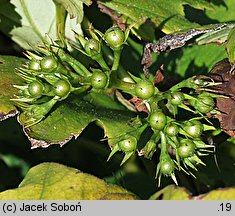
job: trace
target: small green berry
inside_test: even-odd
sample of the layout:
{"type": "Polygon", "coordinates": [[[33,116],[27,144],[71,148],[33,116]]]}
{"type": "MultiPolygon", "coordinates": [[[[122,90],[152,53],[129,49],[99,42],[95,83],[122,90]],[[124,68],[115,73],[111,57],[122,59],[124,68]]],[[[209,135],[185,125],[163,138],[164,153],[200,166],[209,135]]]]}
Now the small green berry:
{"type": "Polygon", "coordinates": [[[150,126],[154,129],[158,130],[162,130],[165,126],[167,122],[167,120],[166,116],[163,112],[159,111],[155,111],[157,112],[154,112],[150,115],[149,120],[150,126]]]}
{"type": "Polygon", "coordinates": [[[108,81],[108,77],[107,76],[104,72],[100,71],[96,71],[92,74],[91,79],[91,84],[93,88],[98,89],[102,89],[106,87],[108,81]]]}
{"type": "Polygon", "coordinates": [[[52,72],[57,68],[58,64],[56,59],[52,56],[47,56],[43,58],[40,63],[42,70],[43,70],[50,73],[51,72],[52,72]]]}
{"type": "Polygon", "coordinates": [[[36,80],[36,81],[31,82],[28,87],[28,91],[31,96],[34,97],[38,97],[42,96],[44,90],[44,86],[42,82],[36,80]]]}
{"type": "Polygon", "coordinates": [[[61,80],[63,79],[59,80],[59,81],[55,83],[54,88],[54,94],[62,98],[67,96],[69,93],[71,89],[71,86],[69,82],[65,80],[61,80]]]}
{"type": "Polygon", "coordinates": [[[121,47],[124,44],[125,40],[125,34],[120,28],[116,27],[112,27],[110,28],[105,32],[104,39],[107,44],[113,49],[117,49],[121,47]]]}
{"type": "Polygon", "coordinates": [[[128,138],[122,140],[118,143],[119,147],[122,151],[128,153],[126,152],[131,152],[136,150],[137,146],[137,140],[134,136],[131,136],[127,137],[128,138]]]}
{"type": "Polygon", "coordinates": [[[147,80],[142,80],[136,84],[135,88],[135,92],[136,96],[142,99],[148,99],[153,96],[155,91],[155,87],[153,83],[151,81],[147,80]]]}

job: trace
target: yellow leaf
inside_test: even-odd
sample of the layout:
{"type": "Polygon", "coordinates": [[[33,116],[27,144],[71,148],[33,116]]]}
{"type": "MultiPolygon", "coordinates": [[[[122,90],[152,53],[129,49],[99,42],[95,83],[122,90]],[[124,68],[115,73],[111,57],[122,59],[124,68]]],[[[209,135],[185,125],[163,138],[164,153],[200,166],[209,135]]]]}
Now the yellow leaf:
{"type": "Polygon", "coordinates": [[[25,178],[21,183],[18,188],[5,191],[0,193],[0,200],[76,200],[129,200],[138,199],[137,196],[126,190],[122,188],[115,185],[108,184],[104,181],[96,177],[89,174],[84,173],[74,168],[71,168],[60,164],[54,163],[42,163],[30,169],[25,178]]]}

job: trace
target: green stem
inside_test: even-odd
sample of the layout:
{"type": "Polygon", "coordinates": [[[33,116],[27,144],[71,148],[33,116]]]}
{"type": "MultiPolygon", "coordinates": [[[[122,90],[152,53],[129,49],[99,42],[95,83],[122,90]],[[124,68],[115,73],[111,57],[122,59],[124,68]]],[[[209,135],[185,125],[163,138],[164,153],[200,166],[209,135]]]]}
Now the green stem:
{"type": "Polygon", "coordinates": [[[109,71],[110,70],[101,53],[97,55],[92,57],[92,59],[93,59],[98,62],[98,63],[102,68],[104,71],[109,71]]]}
{"type": "Polygon", "coordinates": [[[83,64],[82,64],[74,58],[68,54],[66,53],[61,49],[59,49],[57,54],[58,54],[61,60],[66,62],[79,74],[86,77],[86,76],[90,76],[91,74],[83,64]]]}
{"type": "Polygon", "coordinates": [[[198,89],[199,88],[198,85],[197,86],[194,82],[195,77],[191,77],[189,78],[184,80],[170,88],[171,91],[173,92],[185,87],[194,89],[198,89]]]}
{"type": "Polygon", "coordinates": [[[161,131],[160,130],[161,144],[161,154],[168,154],[167,146],[167,142],[165,134],[161,131]]]}
{"type": "Polygon", "coordinates": [[[110,70],[115,71],[117,70],[119,66],[120,60],[122,50],[122,46],[120,49],[114,50],[114,55],[112,69],[110,70]]]}
{"type": "Polygon", "coordinates": [[[192,100],[196,100],[198,99],[194,97],[185,93],[183,93],[185,99],[192,100]]]}
{"type": "Polygon", "coordinates": [[[65,25],[67,14],[67,12],[63,6],[55,1],[54,2],[54,3],[56,7],[56,30],[57,38],[62,41],[64,41],[65,37],[65,25]]]}
{"type": "MultiPolygon", "coordinates": [[[[118,78],[119,78],[123,81],[127,80],[127,82],[131,83],[135,83],[135,82],[132,78],[123,67],[119,62],[118,73],[118,78]]],[[[112,65],[114,60],[114,55],[113,57],[111,50],[107,47],[105,46],[101,49],[103,49],[104,58],[106,61],[108,65],[112,65]]]]}
{"type": "Polygon", "coordinates": [[[88,90],[89,88],[90,90],[90,85],[85,85],[87,86],[76,87],[78,88],[72,88],[71,92],[73,92],[75,94],[80,94],[88,90]]]}
{"type": "Polygon", "coordinates": [[[113,71],[111,74],[110,79],[110,85],[109,87],[118,89],[130,94],[133,95],[135,94],[134,87],[135,89],[135,85],[134,83],[130,83],[124,82],[117,77],[117,71],[113,71]]]}

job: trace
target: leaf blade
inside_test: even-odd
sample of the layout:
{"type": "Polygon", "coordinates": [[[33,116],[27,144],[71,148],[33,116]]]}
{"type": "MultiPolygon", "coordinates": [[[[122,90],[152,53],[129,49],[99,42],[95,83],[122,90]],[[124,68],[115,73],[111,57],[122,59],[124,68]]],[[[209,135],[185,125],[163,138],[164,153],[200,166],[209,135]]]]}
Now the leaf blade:
{"type": "Polygon", "coordinates": [[[23,80],[18,76],[17,76],[15,72],[15,68],[25,62],[25,59],[11,56],[0,56],[0,78],[1,76],[0,83],[0,121],[4,120],[17,114],[18,113],[17,109],[14,104],[10,99],[13,98],[17,91],[13,86],[13,84],[22,84],[23,80]]]}
{"type": "Polygon", "coordinates": [[[60,164],[54,163],[42,163],[30,169],[24,179],[20,184],[18,188],[10,190],[5,191],[0,193],[0,200],[8,199],[33,200],[58,200],[60,199],[65,200],[88,200],[111,199],[138,199],[136,195],[120,187],[114,185],[110,185],[94,176],[84,173],[74,168],[71,168],[60,164]]]}
{"type": "Polygon", "coordinates": [[[185,17],[184,9],[184,5],[188,4],[192,7],[199,9],[212,8],[212,5],[205,1],[201,0],[197,1],[187,0],[174,1],[166,0],[139,0],[134,3],[130,0],[115,0],[109,1],[101,0],[97,3],[104,5],[120,14],[125,15],[123,16],[130,20],[129,23],[133,22],[137,22],[143,17],[149,18],[154,25],[147,25],[148,32],[152,32],[152,35],[148,36],[142,31],[144,30],[139,29],[139,35],[150,41],[154,40],[154,31],[157,27],[161,29],[164,33],[169,34],[179,30],[197,27],[199,26],[199,24],[191,22],[185,17]]]}
{"type": "MultiPolygon", "coordinates": [[[[23,48],[28,50],[32,50],[34,46],[41,42],[47,33],[53,40],[57,40],[56,29],[56,10],[52,0],[46,0],[38,2],[33,1],[29,0],[16,0],[6,1],[4,0],[2,10],[0,8],[0,19],[4,21],[4,23],[0,24],[0,28],[3,33],[9,36],[18,44],[23,48]],[[8,15],[4,12],[5,8],[9,8],[8,15]]],[[[72,29],[82,35],[81,25],[76,20],[72,20],[68,17],[66,21],[65,34],[69,39],[74,39],[74,35],[72,29]]],[[[83,15],[83,8],[81,8],[81,19],[83,15]]]]}
{"type": "Polygon", "coordinates": [[[52,144],[59,144],[62,146],[74,137],[78,137],[85,128],[92,122],[98,122],[101,127],[105,130],[105,135],[108,139],[111,146],[114,144],[112,138],[114,138],[133,129],[133,128],[129,123],[135,115],[134,113],[123,110],[111,109],[100,107],[82,99],[77,96],[73,96],[55,106],[54,110],[50,112],[48,116],[44,120],[37,124],[28,128],[24,129],[26,133],[32,144],[32,148],[42,147],[46,147],[52,144]]]}

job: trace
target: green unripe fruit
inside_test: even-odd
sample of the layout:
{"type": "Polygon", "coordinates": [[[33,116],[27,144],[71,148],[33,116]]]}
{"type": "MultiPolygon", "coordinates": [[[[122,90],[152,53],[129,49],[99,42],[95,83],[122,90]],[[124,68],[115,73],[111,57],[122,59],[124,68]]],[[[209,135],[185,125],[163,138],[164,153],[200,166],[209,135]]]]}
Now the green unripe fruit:
{"type": "Polygon", "coordinates": [[[186,131],[186,133],[195,138],[196,138],[200,137],[204,129],[203,125],[198,121],[196,120],[190,120],[192,121],[188,121],[183,127],[184,131],[186,131]]]}
{"type": "Polygon", "coordinates": [[[177,106],[183,103],[184,99],[184,97],[183,93],[179,92],[173,92],[171,95],[170,103],[173,105],[176,105],[177,106]]]}
{"type": "Polygon", "coordinates": [[[182,158],[186,158],[192,156],[194,153],[196,147],[192,140],[187,139],[183,139],[180,141],[180,145],[178,149],[177,150],[178,155],[182,158]]]}
{"type": "Polygon", "coordinates": [[[198,96],[198,100],[196,101],[194,105],[196,110],[197,110],[202,113],[207,113],[214,109],[215,104],[214,99],[209,95],[203,93],[198,96]]]}
{"type": "Polygon", "coordinates": [[[100,71],[96,71],[92,74],[91,79],[91,84],[93,88],[98,89],[102,89],[106,87],[108,81],[108,77],[107,76],[104,72],[100,71]]]}
{"type": "Polygon", "coordinates": [[[155,91],[155,87],[151,81],[147,80],[142,80],[136,84],[135,88],[135,92],[136,96],[142,99],[148,99],[153,96],[155,91]]]}
{"type": "Polygon", "coordinates": [[[168,176],[172,174],[175,168],[174,161],[173,163],[172,159],[168,159],[170,160],[165,160],[160,162],[160,172],[164,175],[168,176]]]}
{"type": "Polygon", "coordinates": [[[158,130],[162,130],[165,126],[167,121],[166,115],[162,112],[160,111],[156,111],[158,112],[153,112],[150,116],[149,120],[150,126],[154,129],[158,130]]]}
{"type": "Polygon", "coordinates": [[[113,49],[117,49],[121,47],[124,44],[125,40],[125,35],[124,33],[120,28],[116,27],[112,27],[110,28],[105,32],[104,39],[107,44],[113,49]]]}
{"type": "Polygon", "coordinates": [[[38,97],[42,96],[44,90],[44,86],[42,82],[41,84],[41,82],[36,80],[36,81],[31,82],[28,87],[28,91],[31,96],[34,97],[38,97]]]}
{"type": "Polygon", "coordinates": [[[70,92],[71,88],[71,86],[69,82],[65,80],[59,80],[59,81],[55,83],[53,93],[54,91],[54,94],[62,98],[63,97],[67,96],[70,92]]]}
{"type": "Polygon", "coordinates": [[[171,137],[176,136],[177,135],[179,131],[179,127],[174,123],[170,123],[166,125],[165,130],[166,135],[170,136],[171,137]]]}
{"type": "Polygon", "coordinates": [[[205,86],[209,83],[208,82],[202,79],[198,78],[194,80],[194,84],[201,86],[205,86]]]}
{"type": "Polygon", "coordinates": [[[31,60],[28,65],[28,67],[30,70],[39,71],[41,70],[40,62],[35,60],[31,60]]]}
{"type": "Polygon", "coordinates": [[[84,48],[86,52],[89,56],[92,56],[97,54],[100,53],[101,49],[101,47],[99,41],[94,39],[89,39],[85,44],[84,48]]]}
{"type": "Polygon", "coordinates": [[[51,72],[52,72],[57,68],[58,64],[56,59],[52,56],[47,56],[43,58],[40,63],[41,67],[41,69],[45,71],[50,73],[51,72]]]}
{"type": "Polygon", "coordinates": [[[121,151],[122,150],[124,152],[128,153],[129,152],[135,151],[137,147],[137,140],[134,136],[130,136],[125,139],[121,140],[118,144],[118,145],[121,151]]]}

